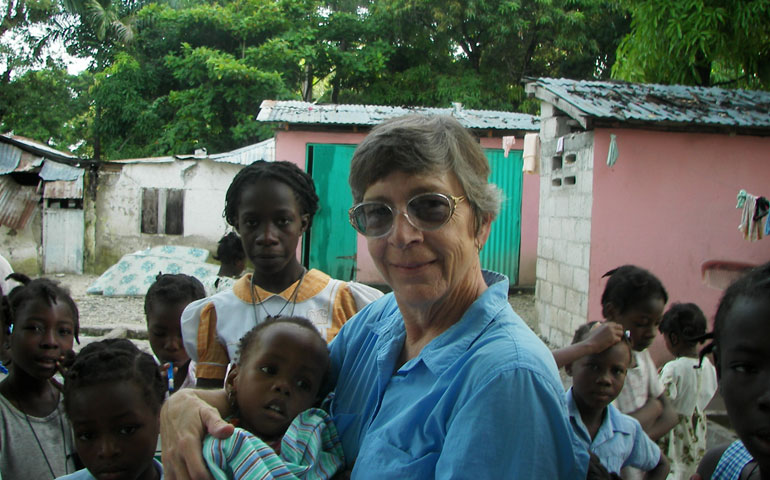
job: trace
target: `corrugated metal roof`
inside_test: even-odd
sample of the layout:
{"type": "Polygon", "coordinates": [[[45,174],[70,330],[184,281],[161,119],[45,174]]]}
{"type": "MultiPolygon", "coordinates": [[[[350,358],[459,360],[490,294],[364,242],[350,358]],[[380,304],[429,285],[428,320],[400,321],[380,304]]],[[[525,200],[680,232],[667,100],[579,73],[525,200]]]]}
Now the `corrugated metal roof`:
{"type": "Polygon", "coordinates": [[[83,198],[83,178],[82,176],[72,181],[63,181],[65,180],[49,181],[45,182],[44,189],[43,198],[50,199],[79,199],[83,198]]]}
{"type": "Polygon", "coordinates": [[[125,164],[148,163],[171,163],[175,161],[175,157],[171,156],[166,156],[162,157],[151,157],[128,159],[112,160],[103,163],[112,164],[125,164]]]}
{"type": "Polygon", "coordinates": [[[660,123],[670,125],[698,125],[714,127],[730,127],[755,129],[770,129],[770,92],[672,85],[642,84],[619,82],[580,81],[564,79],[540,78],[527,84],[527,91],[540,99],[551,103],[580,122],[585,127],[587,118],[611,120],[632,123],[660,123]]]}
{"type": "Polygon", "coordinates": [[[453,115],[465,128],[535,131],[539,130],[539,117],[521,113],[497,111],[465,109],[459,104],[455,104],[454,108],[399,107],[368,105],[314,104],[305,102],[266,100],[261,105],[257,120],[267,122],[284,122],[292,124],[342,125],[374,126],[388,119],[412,113],[431,115],[453,115]]]}
{"type": "MultiPolygon", "coordinates": [[[[80,177],[82,185],[82,178],[84,174],[84,169],[71,166],[55,162],[50,160],[46,160],[39,174],[40,178],[46,181],[73,181],[79,179],[80,177]]],[[[74,198],[72,197],[59,197],[62,198],[74,198]]]]}
{"type": "Polygon", "coordinates": [[[3,175],[0,179],[0,224],[18,230],[23,229],[36,208],[40,198],[34,187],[20,185],[11,178],[3,175]]]}
{"type": "Polygon", "coordinates": [[[275,138],[271,138],[261,142],[238,149],[230,152],[208,155],[209,158],[216,162],[224,162],[245,165],[249,165],[254,162],[260,160],[271,161],[275,161],[275,138]]]}
{"type": "Polygon", "coordinates": [[[21,136],[9,134],[0,134],[0,142],[13,144],[22,149],[39,155],[46,158],[65,160],[79,160],[78,157],[68,152],[57,150],[47,145],[21,136]]]}
{"type": "Polygon", "coordinates": [[[7,143],[0,143],[0,176],[14,171],[17,167],[21,158],[22,150],[15,146],[7,143]]]}
{"type": "Polygon", "coordinates": [[[207,154],[204,150],[196,151],[196,154],[182,155],[175,155],[175,158],[182,160],[210,158],[212,161],[219,162],[237,164],[246,166],[258,160],[275,161],[275,139],[271,138],[261,142],[237,149],[232,151],[215,154],[207,154]]]}

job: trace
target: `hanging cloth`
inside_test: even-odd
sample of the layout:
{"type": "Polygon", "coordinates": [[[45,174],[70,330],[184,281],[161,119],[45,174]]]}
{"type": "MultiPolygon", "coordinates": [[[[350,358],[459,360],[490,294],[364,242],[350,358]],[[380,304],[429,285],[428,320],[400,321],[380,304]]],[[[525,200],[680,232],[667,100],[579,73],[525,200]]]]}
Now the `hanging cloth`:
{"type": "Polygon", "coordinates": [[[515,136],[503,136],[502,139],[502,144],[504,152],[504,158],[508,158],[509,151],[512,149],[515,144],[516,140],[515,136]]]}
{"type": "Polygon", "coordinates": [[[610,167],[614,166],[618,158],[619,154],[616,137],[616,135],[611,133],[610,138],[610,143],[608,151],[607,160],[607,165],[610,167]]]}
{"type": "Polygon", "coordinates": [[[737,228],[743,233],[744,239],[751,241],[755,241],[763,238],[763,229],[761,224],[761,220],[767,213],[768,208],[767,201],[764,197],[757,197],[747,192],[745,202],[743,206],[741,217],[741,222],[737,228]]]}
{"type": "Polygon", "coordinates": [[[537,174],[540,172],[538,167],[540,154],[540,139],[538,133],[529,133],[524,136],[523,155],[523,173],[537,174]]]}

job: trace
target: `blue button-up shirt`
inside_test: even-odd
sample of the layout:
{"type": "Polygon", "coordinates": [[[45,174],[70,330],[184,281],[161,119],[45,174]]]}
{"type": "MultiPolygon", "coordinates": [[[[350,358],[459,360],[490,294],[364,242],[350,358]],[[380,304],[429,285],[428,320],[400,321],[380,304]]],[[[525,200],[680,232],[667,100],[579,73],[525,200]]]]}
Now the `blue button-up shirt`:
{"type": "Polygon", "coordinates": [[[607,407],[605,415],[594,439],[592,440],[574,400],[571,388],[565,394],[566,400],[572,425],[583,448],[592,452],[599,458],[602,464],[609,472],[620,474],[621,469],[627,466],[631,466],[644,471],[649,471],[656,467],[660,460],[660,449],[646,434],[637,420],[622,413],[610,403],[607,407]]]}
{"type": "Polygon", "coordinates": [[[330,408],[340,433],[348,464],[355,462],[352,478],[441,479],[457,478],[532,479],[584,479],[588,461],[588,450],[580,450],[567,416],[562,387],[555,363],[549,350],[513,311],[507,301],[508,279],[502,275],[485,272],[485,279],[490,287],[472,304],[459,321],[425,346],[417,357],[397,368],[396,363],[405,340],[405,326],[392,293],[371,304],[345,324],[331,345],[332,380],[336,382],[335,395],[330,408]]]}

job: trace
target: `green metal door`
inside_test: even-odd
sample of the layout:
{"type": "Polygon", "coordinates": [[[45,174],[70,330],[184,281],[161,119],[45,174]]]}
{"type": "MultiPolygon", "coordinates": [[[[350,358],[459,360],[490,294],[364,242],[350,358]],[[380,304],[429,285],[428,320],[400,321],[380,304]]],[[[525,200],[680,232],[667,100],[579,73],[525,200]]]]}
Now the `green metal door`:
{"type": "Polygon", "coordinates": [[[491,170],[490,181],[498,186],[503,192],[503,201],[501,210],[499,215],[492,225],[490,236],[480,256],[483,268],[502,273],[509,277],[511,285],[518,284],[518,276],[520,245],[521,223],[522,185],[522,151],[510,151],[506,159],[502,149],[485,149],[484,151],[490,163],[491,170]]]}
{"type": "Polygon", "coordinates": [[[350,164],[356,145],[308,144],[306,154],[306,168],[314,180],[319,198],[320,209],[315,216],[309,232],[305,237],[304,253],[307,267],[316,268],[328,274],[333,278],[347,280],[355,280],[357,247],[355,230],[349,225],[347,212],[352,204],[352,196],[348,183],[350,164]]]}

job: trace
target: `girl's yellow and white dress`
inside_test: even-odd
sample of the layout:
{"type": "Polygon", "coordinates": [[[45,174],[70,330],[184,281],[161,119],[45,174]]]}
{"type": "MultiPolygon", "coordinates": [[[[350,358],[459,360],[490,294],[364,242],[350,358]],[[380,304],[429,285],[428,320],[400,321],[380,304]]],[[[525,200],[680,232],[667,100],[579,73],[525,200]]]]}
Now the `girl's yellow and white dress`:
{"type": "Polygon", "coordinates": [[[700,362],[698,358],[680,357],[665,364],[660,373],[660,377],[671,403],[678,415],[678,422],[674,428],[659,441],[662,450],[670,460],[671,468],[667,480],[688,480],[695,472],[699,462],[706,452],[707,417],[704,410],[715,394],[717,387],[716,369],[705,356],[700,368],[696,368],[700,362]]]}

